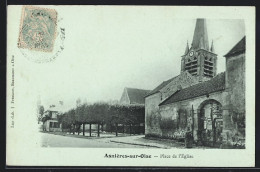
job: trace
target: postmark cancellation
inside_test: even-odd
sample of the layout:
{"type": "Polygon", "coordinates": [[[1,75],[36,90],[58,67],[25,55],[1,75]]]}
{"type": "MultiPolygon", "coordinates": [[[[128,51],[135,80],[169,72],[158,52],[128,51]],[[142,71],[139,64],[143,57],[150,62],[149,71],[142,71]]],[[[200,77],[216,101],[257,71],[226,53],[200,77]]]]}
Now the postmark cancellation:
{"type": "Polygon", "coordinates": [[[53,50],[55,40],[57,32],[57,14],[56,10],[38,7],[28,6],[24,6],[22,10],[22,14],[20,23],[20,27],[18,43],[18,48],[22,48],[32,50],[47,52],[52,52],[53,50]]]}

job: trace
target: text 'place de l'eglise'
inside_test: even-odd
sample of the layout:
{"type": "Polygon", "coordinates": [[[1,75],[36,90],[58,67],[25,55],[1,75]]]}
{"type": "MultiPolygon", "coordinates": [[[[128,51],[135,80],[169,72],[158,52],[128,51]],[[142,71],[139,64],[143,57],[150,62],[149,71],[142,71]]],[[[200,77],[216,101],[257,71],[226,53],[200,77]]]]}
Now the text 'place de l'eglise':
{"type": "MultiPolygon", "coordinates": [[[[145,138],[161,138],[176,141],[185,141],[186,145],[191,144],[202,146],[221,148],[245,148],[245,122],[246,118],[245,111],[245,53],[246,37],[244,36],[237,44],[230,48],[230,52],[225,52],[226,68],[225,72],[217,73],[217,61],[218,59],[217,50],[215,50],[213,41],[209,43],[207,29],[206,19],[197,19],[191,45],[187,44],[186,48],[180,62],[181,70],[179,74],[165,81],[153,89],[147,90],[126,87],[123,91],[120,101],[106,106],[95,106],[100,109],[110,108],[110,118],[103,117],[103,121],[96,122],[92,119],[84,118],[85,122],[79,123],[78,128],[75,121],[69,123],[57,116],[63,116],[69,119],[67,112],[62,112],[58,107],[53,106],[48,109],[44,110],[43,125],[44,131],[58,131],[65,130],[69,131],[77,129],[78,132],[85,132],[89,127],[94,130],[98,130],[98,137],[101,132],[131,133],[138,134],[145,134],[145,138]],[[115,112],[127,114],[120,120],[115,123],[110,121],[118,120],[120,115],[114,116],[115,112]],[[134,116],[128,119],[126,115],[134,116]],[[138,117],[135,117],[135,112],[138,117]],[[109,118],[110,122],[107,122],[109,118]]],[[[72,113],[76,114],[78,110],[72,113]]],[[[98,110],[97,114],[102,112],[98,110]]],[[[91,111],[91,107],[87,110],[91,111]]]]}

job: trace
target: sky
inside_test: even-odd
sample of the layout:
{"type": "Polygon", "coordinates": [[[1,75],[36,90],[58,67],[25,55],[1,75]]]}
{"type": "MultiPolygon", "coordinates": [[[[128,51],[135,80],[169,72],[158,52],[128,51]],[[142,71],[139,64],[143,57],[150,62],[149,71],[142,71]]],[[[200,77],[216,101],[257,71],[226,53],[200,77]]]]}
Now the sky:
{"type": "MultiPolygon", "coordinates": [[[[114,10],[110,9],[100,10],[94,8],[87,11],[82,8],[78,8],[77,13],[69,14],[61,10],[58,13],[62,16],[65,27],[66,38],[64,43],[65,47],[63,52],[53,61],[49,63],[36,65],[38,73],[34,79],[35,87],[43,105],[57,104],[62,100],[67,108],[76,107],[76,101],[79,97],[83,102],[91,102],[115,100],[119,100],[124,88],[127,87],[152,90],[162,82],[180,74],[181,58],[185,51],[186,45],[188,40],[189,46],[192,41],[196,19],[183,19],[174,17],[174,12],[167,10],[156,10],[158,11],[129,8],[114,10]]],[[[206,19],[209,42],[214,41],[215,52],[218,56],[217,73],[225,71],[225,58],[223,57],[245,34],[244,20],[206,19]]]]}

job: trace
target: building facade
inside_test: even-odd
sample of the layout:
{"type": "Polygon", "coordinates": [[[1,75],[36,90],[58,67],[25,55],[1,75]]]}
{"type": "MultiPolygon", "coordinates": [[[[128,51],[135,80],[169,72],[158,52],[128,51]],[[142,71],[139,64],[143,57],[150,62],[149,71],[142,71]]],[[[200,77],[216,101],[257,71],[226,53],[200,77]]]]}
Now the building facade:
{"type": "Polygon", "coordinates": [[[197,19],[194,34],[192,43],[190,49],[188,43],[187,44],[186,49],[181,61],[181,71],[188,71],[191,75],[195,77],[201,82],[201,81],[205,81],[215,76],[216,75],[217,65],[217,54],[215,54],[214,46],[212,41],[211,47],[209,48],[208,36],[207,32],[207,28],[205,19],[197,19]]]}
{"type": "Polygon", "coordinates": [[[43,123],[43,131],[53,132],[62,131],[62,127],[60,123],[58,121],[58,115],[62,114],[62,112],[60,108],[54,106],[50,106],[50,108],[45,111],[44,115],[44,119],[45,119],[43,123]]]}
{"type": "Polygon", "coordinates": [[[209,47],[206,23],[206,19],[197,19],[192,43],[191,47],[187,46],[184,54],[181,60],[181,74],[169,80],[162,83],[148,94],[145,99],[145,132],[146,136],[162,137],[176,139],[184,139],[187,132],[191,133],[196,144],[217,147],[238,147],[243,148],[245,141],[245,37],[237,44],[225,55],[226,59],[226,71],[219,74],[216,73],[217,67],[217,55],[214,50],[213,41],[210,48],[209,47]]]}
{"type": "MultiPolygon", "coordinates": [[[[145,96],[152,90],[146,90],[134,88],[130,88],[126,87],[127,88],[124,88],[122,95],[120,99],[120,103],[121,105],[132,106],[136,106],[134,105],[140,106],[143,110],[145,107],[144,108],[145,100],[145,96]]],[[[142,114],[135,114],[138,122],[139,123],[132,125],[130,130],[130,126],[127,127],[122,124],[119,124],[119,131],[124,133],[128,133],[132,132],[136,134],[144,134],[145,132],[145,113],[140,113],[142,114]]]]}
{"type": "Polygon", "coordinates": [[[146,90],[134,88],[126,88],[128,87],[124,88],[124,90],[120,99],[120,104],[129,104],[127,105],[131,104],[144,105],[145,101],[145,98],[144,97],[152,90],[146,90]]]}

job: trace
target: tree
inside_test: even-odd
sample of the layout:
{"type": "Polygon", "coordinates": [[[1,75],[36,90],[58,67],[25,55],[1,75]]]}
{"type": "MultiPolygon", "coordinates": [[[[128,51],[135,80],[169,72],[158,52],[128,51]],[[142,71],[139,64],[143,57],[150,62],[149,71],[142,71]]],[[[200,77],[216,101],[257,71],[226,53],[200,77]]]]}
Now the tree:
{"type": "Polygon", "coordinates": [[[72,109],[67,112],[63,114],[60,120],[63,126],[73,126],[73,134],[75,131],[76,124],[78,127],[77,131],[79,132],[80,127],[83,123],[83,135],[85,135],[85,123],[90,125],[89,135],[91,136],[92,129],[91,131],[91,124],[98,124],[98,136],[100,136],[100,125],[103,130],[104,125],[110,126],[110,130],[112,133],[112,127],[115,126],[116,137],[118,134],[118,124],[123,124],[123,133],[125,125],[130,127],[130,135],[131,133],[131,129],[132,125],[136,127],[136,124],[144,123],[144,105],[124,105],[114,104],[112,105],[107,103],[101,102],[91,104],[86,104],[80,105],[80,102],[76,108],[77,109],[72,109]]]}
{"type": "Polygon", "coordinates": [[[72,109],[68,111],[67,114],[67,121],[70,125],[70,129],[72,125],[73,127],[73,134],[75,134],[75,130],[76,120],[75,109],[72,109]]]}
{"type": "Polygon", "coordinates": [[[79,97],[76,101],[76,107],[79,107],[81,104],[81,99],[79,97]]]}
{"type": "Polygon", "coordinates": [[[96,124],[97,122],[98,128],[98,138],[100,135],[100,126],[101,124],[103,129],[103,125],[105,121],[106,120],[107,120],[108,111],[108,107],[109,107],[107,103],[96,103],[94,104],[93,105],[93,112],[92,110],[93,114],[92,113],[93,120],[96,124]]]}
{"type": "Polygon", "coordinates": [[[83,105],[78,106],[76,110],[77,110],[76,116],[76,120],[77,122],[80,126],[83,125],[83,134],[85,137],[85,124],[87,123],[88,119],[88,115],[89,111],[88,113],[88,108],[87,104],[83,104],[83,105]]]}
{"type": "Polygon", "coordinates": [[[120,105],[111,105],[108,110],[108,113],[106,113],[110,116],[109,121],[111,128],[112,130],[112,126],[115,125],[116,129],[116,136],[118,136],[118,124],[120,121],[120,107],[121,109],[120,105]]]}
{"type": "Polygon", "coordinates": [[[37,114],[38,124],[40,122],[43,117],[44,111],[44,106],[40,105],[41,106],[38,106],[37,110],[37,114]]]}
{"type": "Polygon", "coordinates": [[[46,122],[46,121],[51,119],[50,116],[46,116],[41,119],[41,120],[43,123],[46,122]]]}

